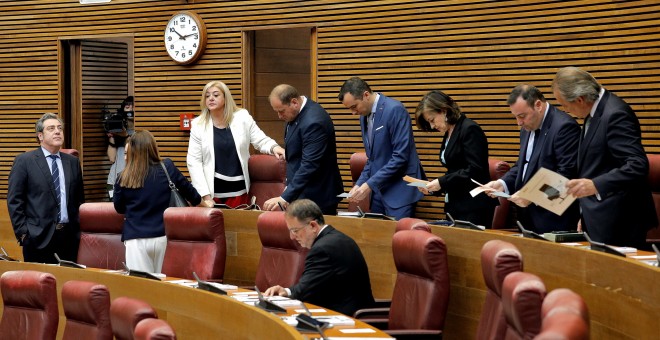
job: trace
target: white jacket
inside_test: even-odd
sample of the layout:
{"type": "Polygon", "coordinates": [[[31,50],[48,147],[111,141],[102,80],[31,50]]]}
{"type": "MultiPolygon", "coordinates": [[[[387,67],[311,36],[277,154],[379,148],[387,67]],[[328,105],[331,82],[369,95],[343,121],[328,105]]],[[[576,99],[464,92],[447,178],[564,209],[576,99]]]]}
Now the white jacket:
{"type": "MultiPolygon", "coordinates": [[[[213,124],[211,118],[205,125],[198,116],[192,121],[187,159],[187,166],[193,185],[201,196],[209,195],[214,196],[215,152],[213,145],[213,124]]],[[[270,154],[273,147],[277,145],[276,141],[266,135],[258,126],[247,110],[241,109],[235,113],[230,127],[245,180],[246,190],[250,190],[250,181],[248,169],[249,149],[249,143],[262,153],[270,154]]]]}

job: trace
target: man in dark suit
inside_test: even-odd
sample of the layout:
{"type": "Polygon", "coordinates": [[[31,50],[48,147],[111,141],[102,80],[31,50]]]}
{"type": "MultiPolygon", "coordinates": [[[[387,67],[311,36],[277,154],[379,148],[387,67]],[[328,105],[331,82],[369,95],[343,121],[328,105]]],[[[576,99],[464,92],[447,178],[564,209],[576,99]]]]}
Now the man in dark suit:
{"type": "Polygon", "coordinates": [[[647,230],[658,224],[657,216],[650,189],[647,183],[649,167],[648,160],[641,142],[641,131],[638,119],[630,106],[614,94],[604,89],[590,73],[575,67],[567,67],[559,70],[552,83],[553,92],[559,103],[568,111],[574,115],[585,120],[578,153],[578,178],[567,182],[568,193],[579,199],[582,216],[581,228],[586,231],[593,240],[619,246],[646,247],[645,239],[647,230]]]}
{"type": "Polygon", "coordinates": [[[577,151],[580,133],[580,128],[576,121],[566,113],[557,109],[548,103],[541,92],[534,86],[527,84],[522,84],[515,87],[510,94],[507,103],[520,129],[520,150],[519,157],[515,165],[500,180],[488,182],[487,186],[508,193],[514,193],[510,200],[518,206],[518,218],[527,228],[539,233],[543,233],[561,230],[575,230],[579,217],[579,209],[577,201],[560,216],[515,195],[541,167],[558,173],[569,179],[575,178],[577,171],[577,151]]]}
{"type": "Polygon", "coordinates": [[[420,179],[425,179],[414,141],[410,115],[402,103],[379,93],[373,93],[367,82],[358,77],[352,77],[342,84],[338,98],[354,115],[360,115],[360,122],[363,140],[368,160],[356,184],[349,193],[349,200],[355,202],[361,201],[371,195],[371,201],[370,208],[371,212],[380,213],[399,219],[413,216],[416,202],[424,196],[415,187],[407,186],[402,178],[407,175],[420,179]]]}
{"type": "Polygon", "coordinates": [[[325,215],[336,215],[339,199],[337,195],[343,192],[343,186],[338,167],[334,126],[328,113],[317,103],[299,94],[292,85],[282,84],[275,87],[269,96],[270,104],[277,113],[279,118],[287,122],[285,132],[285,152],[287,176],[286,187],[281,196],[269,199],[264,204],[264,210],[279,210],[278,203],[284,207],[295,199],[308,198],[315,202],[322,210],[325,215]]]}
{"type": "Polygon", "coordinates": [[[367,264],[358,246],[354,240],[329,225],[325,224],[323,216],[318,206],[312,201],[304,199],[293,202],[286,211],[285,219],[292,237],[304,247],[310,249],[305,261],[304,271],[299,281],[290,288],[284,288],[280,286],[274,286],[267,289],[264,295],[269,296],[275,295],[286,296],[334,310],[349,316],[359,309],[371,307],[374,303],[367,264]]]}
{"type": "Polygon", "coordinates": [[[7,206],[17,241],[23,248],[24,262],[57,263],[54,253],[67,260],[76,261],[80,236],[79,227],[79,207],[84,201],[83,183],[81,167],[76,157],[59,152],[64,140],[62,120],[56,114],[46,113],[36,123],[36,134],[41,148],[18,155],[15,160],[8,181],[7,206]]]}

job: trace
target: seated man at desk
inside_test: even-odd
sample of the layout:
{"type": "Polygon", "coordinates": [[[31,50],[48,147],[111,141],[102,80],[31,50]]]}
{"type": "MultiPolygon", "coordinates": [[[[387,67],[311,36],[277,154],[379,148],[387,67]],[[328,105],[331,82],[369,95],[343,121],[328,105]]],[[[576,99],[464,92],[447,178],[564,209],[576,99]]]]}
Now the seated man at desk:
{"type": "Polygon", "coordinates": [[[278,285],[268,288],[265,293],[266,297],[276,295],[289,297],[337,311],[350,316],[358,309],[370,307],[374,304],[367,264],[356,242],[346,235],[329,225],[325,224],[321,210],[312,200],[302,199],[293,202],[287,209],[285,213],[285,219],[291,236],[304,247],[310,249],[306,258],[304,270],[299,282],[289,288],[285,288],[278,285]]]}

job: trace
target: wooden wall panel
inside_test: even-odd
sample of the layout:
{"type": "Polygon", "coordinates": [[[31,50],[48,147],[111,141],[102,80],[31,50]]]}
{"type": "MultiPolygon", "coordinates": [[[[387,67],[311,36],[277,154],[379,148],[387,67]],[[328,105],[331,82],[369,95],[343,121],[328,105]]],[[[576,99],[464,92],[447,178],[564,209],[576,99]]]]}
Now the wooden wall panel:
{"type": "MultiPolygon", "coordinates": [[[[503,1],[470,0],[464,1],[320,1],[246,1],[176,0],[156,1],[116,0],[102,5],[83,5],[71,0],[2,1],[6,24],[0,28],[2,35],[0,61],[0,118],[6,128],[0,131],[0,198],[6,194],[6,180],[15,154],[35,147],[32,124],[42,112],[58,110],[58,39],[121,36],[133,38],[134,71],[130,73],[139,112],[137,127],[151,130],[158,140],[163,155],[172,158],[184,173],[188,134],[179,130],[179,113],[198,112],[201,90],[208,81],[218,79],[227,82],[240,106],[246,96],[242,92],[242,31],[287,28],[316,28],[316,54],[310,61],[317,74],[312,91],[334,119],[338,140],[340,169],[347,189],[352,185],[347,165],[351,153],[362,150],[357,117],[353,117],[335,98],[343,80],[355,75],[365,78],[375,90],[402,101],[412,114],[419,99],[430,89],[441,89],[456,99],[465,113],[483,127],[489,139],[490,156],[514,162],[518,151],[518,130],[505,102],[510,89],[520,82],[530,82],[538,86],[554,105],[549,85],[559,67],[572,65],[586,68],[604,85],[628,101],[637,112],[643,129],[644,145],[648,153],[660,153],[660,95],[660,84],[655,80],[660,73],[660,49],[657,45],[660,21],[660,4],[654,1],[503,1]],[[203,18],[208,29],[208,46],[202,58],[194,65],[180,66],[169,60],[162,43],[163,29],[169,17],[178,10],[194,10],[203,18]]],[[[436,133],[424,133],[415,129],[415,139],[427,175],[438,176],[445,171],[437,161],[441,137],[436,133]]],[[[444,217],[441,198],[425,198],[417,207],[419,217],[431,219],[444,217]]],[[[278,122],[263,122],[270,129],[277,129],[278,122]]]]}

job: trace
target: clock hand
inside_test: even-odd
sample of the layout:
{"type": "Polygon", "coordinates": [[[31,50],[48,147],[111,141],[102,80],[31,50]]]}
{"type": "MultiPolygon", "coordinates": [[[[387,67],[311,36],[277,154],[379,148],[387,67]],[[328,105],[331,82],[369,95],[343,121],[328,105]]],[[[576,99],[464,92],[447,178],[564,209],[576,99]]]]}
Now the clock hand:
{"type": "Polygon", "coordinates": [[[179,37],[181,39],[185,40],[185,36],[181,35],[179,32],[174,29],[173,30],[179,37]]]}

